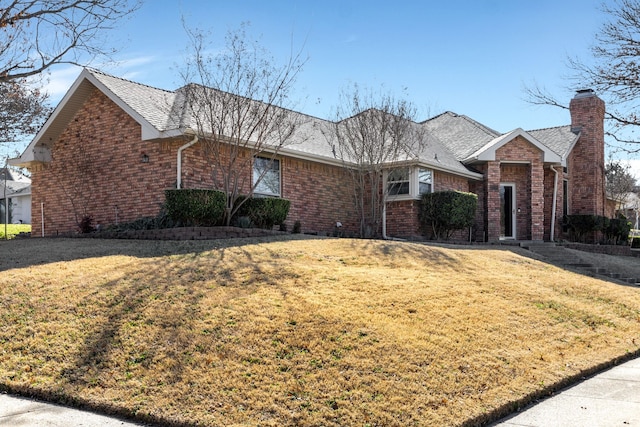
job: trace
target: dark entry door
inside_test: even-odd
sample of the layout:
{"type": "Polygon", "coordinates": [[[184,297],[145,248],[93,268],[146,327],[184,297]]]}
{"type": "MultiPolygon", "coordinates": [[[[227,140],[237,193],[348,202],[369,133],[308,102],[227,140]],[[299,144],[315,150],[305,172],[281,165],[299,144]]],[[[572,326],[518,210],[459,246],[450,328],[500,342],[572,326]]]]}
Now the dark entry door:
{"type": "Polygon", "coordinates": [[[500,185],[500,200],[501,204],[500,208],[501,210],[500,237],[502,239],[516,239],[515,226],[515,184],[510,184],[504,183],[500,185]]]}

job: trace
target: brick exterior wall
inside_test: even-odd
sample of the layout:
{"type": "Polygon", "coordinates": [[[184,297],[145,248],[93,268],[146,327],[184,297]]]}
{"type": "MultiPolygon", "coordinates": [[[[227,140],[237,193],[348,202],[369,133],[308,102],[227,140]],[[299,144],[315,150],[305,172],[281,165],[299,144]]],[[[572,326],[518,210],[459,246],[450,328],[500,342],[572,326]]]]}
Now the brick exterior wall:
{"type": "Polygon", "coordinates": [[[580,130],[580,137],[570,155],[569,162],[570,212],[572,214],[583,214],[606,215],[605,206],[604,157],[604,121],[605,105],[603,101],[590,91],[583,91],[575,96],[570,102],[571,126],[580,130]]]}
{"type": "Polygon", "coordinates": [[[562,235],[563,202],[564,198],[563,183],[563,176],[562,167],[559,165],[555,165],[554,168],[557,172],[556,206],[555,223],[553,229],[554,234],[553,239],[551,239],[551,226],[553,206],[554,180],[556,179],[555,174],[550,168],[545,168],[544,173],[544,216],[545,220],[544,233],[544,240],[557,240],[562,235]]]}
{"type": "Polygon", "coordinates": [[[42,236],[42,219],[44,215],[44,235],[49,236],[78,231],[78,222],[86,215],[92,216],[95,224],[106,225],[126,221],[157,214],[163,201],[163,190],[175,182],[175,174],[167,173],[157,174],[158,169],[165,165],[172,165],[175,171],[175,162],[169,154],[161,150],[160,144],[141,140],[141,128],[135,121],[100,92],[95,90],[58,139],[53,142],[51,163],[32,169],[32,235],[42,236]],[[149,156],[149,163],[141,163],[141,156],[143,152],[149,156]]]}
{"type": "MultiPolygon", "coordinates": [[[[92,215],[95,224],[107,225],[157,215],[164,201],[164,190],[176,186],[177,150],[187,140],[159,141],[141,141],[141,127],[106,96],[96,89],[56,141],[52,141],[52,159],[50,163],[32,166],[32,235],[41,236],[43,228],[46,236],[76,232],[83,215],[92,215]],[[147,163],[140,161],[143,153],[150,159],[147,163]]],[[[469,191],[478,194],[478,209],[472,239],[478,241],[494,241],[500,239],[500,183],[511,182],[516,184],[516,239],[550,240],[553,196],[554,173],[543,165],[542,151],[520,136],[496,150],[496,160],[473,166],[484,175],[484,181],[475,181],[434,170],[434,191],[452,190],[469,191]]],[[[343,235],[358,235],[359,223],[354,209],[352,189],[345,171],[340,167],[280,155],[282,196],[292,202],[286,225],[290,231],[297,220],[301,222],[303,232],[333,234],[336,222],[341,221],[343,235]]],[[[581,135],[568,159],[569,205],[570,213],[605,214],[604,181],[604,103],[594,95],[582,93],[570,102],[572,126],[581,128],[581,135]]],[[[390,201],[387,206],[387,236],[420,239],[423,235],[419,222],[419,200],[390,201]]],[[[214,169],[203,144],[199,143],[183,151],[182,188],[214,188],[214,169]]],[[[561,172],[558,178],[555,237],[559,235],[564,195],[561,172]]],[[[250,154],[246,154],[247,162],[240,172],[244,192],[248,191],[251,180],[250,154]]],[[[455,237],[465,241],[468,237],[466,231],[455,237]]]]}
{"type": "MultiPolygon", "coordinates": [[[[94,223],[104,226],[158,214],[164,201],[164,190],[176,187],[177,149],[187,141],[182,139],[171,141],[141,141],[141,127],[106,96],[96,89],[53,145],[51,163],[32,168],[32,196],[33,236],[42,235],[42,204],[44,204],[44,235],[49,236],[77,232],[79,220],[85,215],[93,216],[94,223]],[[149,159],[148,164],[141,161],[143,152],[149,159]]],[[[286,224],[290,231],[296,220],[301,220],[302,232],[333,233],[336,221],[342,221],[344,233],[355,233],[357,229],[350,188],[344,184],[342,168],[280,156],[282,197],[289,199],[292,204],[286,224]]],[[[182,188],[211,188],[213,184],[213,171],[202,144],[198,143],[183,152],[182,173],[182,188]]],[[[250,186],[251,170],[248,165],[243,176],[245,180],[244,191],[250,186]]]]}
{"type": "MultiPolygon", "coordinates": [[[[425,232],[422,228],[419,218],[420,200],[413,199],[408,200],[391,201],[387,203],[387,236],[411,239],[423,239],[425,232]]],[[[469,191],[469,180],[455,175],[439,171],[433,171],[433,185],[434,191],[469,191]]],[[[460,240],[468,240],[468,232],[464,231],[455,235],[454,238],[460,240]]]]}

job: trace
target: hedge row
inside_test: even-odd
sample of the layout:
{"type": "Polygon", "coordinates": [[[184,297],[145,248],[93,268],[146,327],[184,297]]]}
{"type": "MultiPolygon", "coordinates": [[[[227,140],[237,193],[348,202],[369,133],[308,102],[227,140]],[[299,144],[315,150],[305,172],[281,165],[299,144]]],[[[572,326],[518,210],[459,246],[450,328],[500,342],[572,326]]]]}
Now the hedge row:
{"type": "MultiPolygon", "coordinates": [[[[213,226],[222,224],[224,216],[226,203],[226,195],[223,191],[202,189],[170,189],[165,191],[165,211],[172,221],[184,226],[213,226]]],[[[242,195],[236,203],[240,206],[231,222],[236,223],[245,223],[250,226],[269,229],[275,225],[282,224],[286,219],[290,206],[290,200],[275,198],[248,198],[242,195]],[[247,218],[247,222],[241,219],[247,218]]]]}
{"type": "Polygon", "coordinates": [[[235,216],[237,219],[245,217],[249,219],[252,226],[265,229],[271,229],[275,225],[283,224],[286,219],[290,208],[290,201],[286,199],[278,198],[261,197],[257,198],[246,198],[246,196],[242,196],[237,203],[243,202],[240,206],[235,216]]]}
{"type": "Polygon", "coordinates": [[[432,238],[448,240],[454,231],[471,227],[474,222],[477,205],[477,194],[455,191],[443,191],[438,192],[423,194],[421,201],[420,216],[421,225],[430,234],[432,238]]]}
{"type": "Polygon", "coordinates": [[[226,197],[225,193],[217,190],[197,189],[171,189],[165,191],[165,209],[170,218],[181,225],[188,226],[211,226],[218,225],[221,221],[224,214],[226,203],[226,197]]]}
{"type": "Polygon", "coordinates": [[[585,243],[594,236],[594,233],[599,232],[603,233],[605,243],[612,244],[627,244],[631,227],[630,222],[623,216],[611,219],[603,216],[595,215],[566,215],[564,218],[564,224],[569,230],[571,239],[575,241],[585,243]]]}

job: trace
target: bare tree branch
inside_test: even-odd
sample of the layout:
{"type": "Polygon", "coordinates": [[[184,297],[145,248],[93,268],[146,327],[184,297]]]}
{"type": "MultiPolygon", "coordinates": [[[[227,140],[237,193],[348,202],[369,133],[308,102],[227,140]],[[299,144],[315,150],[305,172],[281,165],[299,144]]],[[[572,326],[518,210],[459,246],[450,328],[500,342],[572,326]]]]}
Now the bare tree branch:
{"type": "Polygon", "coordinates": [[[16,80],[7,82],[0,82],[0,143],[14,142],[36,132],[50,113],[51,109],[46,105],[47,95],[21,81],[16,80]]]}
{"type": "Polygon", "coordinates": [[[414,105],[403,99],[398,99],[387,93],[362,92],[357,85],[342,93],[341,104],[337,107],[336,120],[331,130],[326,135],[336,158],[340,159],[351,176],[354,205],[360,218],[360,234],[364,237],[371,237],[379,233],[384,205],[389,189],[384,181],[384,170],[393,171],[392,163],[403,162],[397,168],[400,173],[407,167],[406,163],[413,161],[422,150],[424,131],[415,121],[416,109],[414,105]]]}
{"type": "MultiPolygon", "coordinates": [[[[300,54],[292,54],[284,65],[276,66],[274,60],[256,43],[248,43],[245,28],[227,34],[225,50],[211,55],[207,45],[207,36],[199,30],[191,30],[185,26],[191,41],[190,49],[191,55],[186,61],[181,74],[187,85],[181,89],[191,110],[191,126],[202,138],[202,144],[208,160],[213,169],[212,177],[215,188],[225,192],[228,196],[224,222],[229,225],[232,217],[244,201],[240,193],[250,196],[260,189],[268,189],[277,185],[272,182],[278,154],[282,148],[289,144],[304,116],[289,109],[290,93],[296,78],[305,63],[300,54]]],[[[278,195],[279,189],[269,192],[278,195]]]]}
{"type": "Polygon", "coordinates": [[[0,0],[0,83],[37,75],[56,64],[70,64],[81,65],[96,57],[103,56],[108,57],[116,51],[105,46],[105,40],[100,38],[106,31],[110,30],[126,16],[139,8],[142,0],[0,0]]]}

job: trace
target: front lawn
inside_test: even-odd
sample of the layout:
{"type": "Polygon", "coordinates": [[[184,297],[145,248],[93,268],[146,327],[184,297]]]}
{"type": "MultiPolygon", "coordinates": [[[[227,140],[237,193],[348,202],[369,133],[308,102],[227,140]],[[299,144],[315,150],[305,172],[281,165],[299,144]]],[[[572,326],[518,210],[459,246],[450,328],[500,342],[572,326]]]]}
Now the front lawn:
{"type": "Polygon", "coordinates": [[[0,224],[0,240],[4,240],[8,237],[10,239],[15,238],[18,234],[23,233],[31,233],[31,224],[5,224],[0,224]]]}
{"type": "Polygon", "coordinates": [[[598,366],[640,351],[640,288],[622,286],[575,274],[500,248],[450,248],[386,241],[290,237],[255,240],[163,242],[85,239],[31,239],[0,243],[0,389],[31,394],[155,422],[206,425],[317,426],[358,426],[460,425],[486,422],[598,366]]]}

